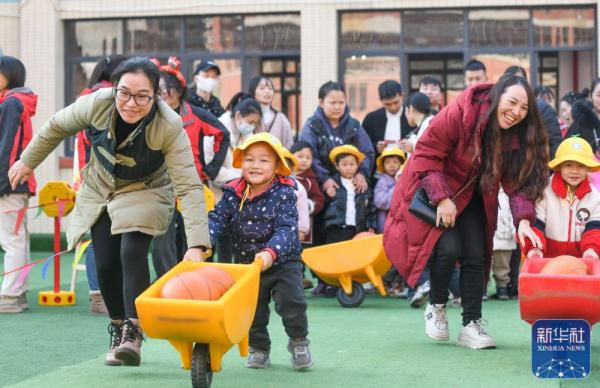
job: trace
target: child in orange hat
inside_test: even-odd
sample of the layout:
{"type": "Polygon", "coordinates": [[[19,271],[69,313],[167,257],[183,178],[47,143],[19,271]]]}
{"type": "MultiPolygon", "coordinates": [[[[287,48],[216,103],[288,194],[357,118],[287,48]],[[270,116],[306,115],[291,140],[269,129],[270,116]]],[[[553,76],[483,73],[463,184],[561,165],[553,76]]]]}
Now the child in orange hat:
{"type": "Polygon", "coordinates": [[[233,153],[233,167],[241,168],[242,176],[226,184],[223,188],[223,196],[213,211],[209,213],[209,233],[213,244],[225,230],[235,237],[232,242],[235,263],[250,263],[257,259],[263,260],[263,271],[261,275],[256,313],[249,334],[250,353],[246,363],[247,368],[267,368],[270,364],[270,351],[271,343],[267,328],[270,314],[269,303],[273,299],[289,339],[287,348],[292,355],[292,365],[294,369],[305,369],[312,366],[308,336],[307,305],[302,284],[302,268],[300,257],[302,250],[298,235],[298,214],[293,180],[289,178],[291,171],[285,160],[285,155],[280,141],[268,132],[251,135],[233,153]]]}
{"type": "Polygon", "coordinates": [[[333,243],[352,239],[357,233],[365,231],[375,232],[376,225],[376,216],[370,190],[360,193],[355,190],[354,178],[358,171],[358,167],[365,157],[357,148],[351,145],[342,145],[333,148],[329,155],[330,161],[335,165],[338,172],[332,178],[338,185],[338,190],[330,187],[327,193],[324,220],[326,231],[326,243],[333,243]]]}

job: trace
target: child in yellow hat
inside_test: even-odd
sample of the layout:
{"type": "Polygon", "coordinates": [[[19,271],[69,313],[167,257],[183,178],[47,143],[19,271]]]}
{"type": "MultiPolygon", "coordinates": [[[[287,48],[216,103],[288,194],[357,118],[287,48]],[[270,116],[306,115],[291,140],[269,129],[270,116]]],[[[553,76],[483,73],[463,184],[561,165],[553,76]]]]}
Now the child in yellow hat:
{"type": "Polygon", "coordinates": [[[365,231],[375,232],[376,225],[376,217],[370,190],[360,193],[355,188],[354,180],[361,162],[365,159],[365,155],[352,145],[343,145],[332,148],[329,158],[338,171],[332,178],[339,188],[330,188],[327,193],[324,220],[326,231],[326,243],[333,243],[352,239],[357,233],[365,231]]]}
{"type": "Polygon", "coordinates": [[[380,174],[374,190],[374,201],[377,212],[377,232],[382,234],[387,216],[389,211],[393,194],[396,184],[398,174],[406,159],[406,154],[397,146],[385,148],[376,161],[377,171],[380,174]]]}
{"type": "Polygon", "coordinates": [[[242,176],[224,185],[222,198],[213,211],[209,213],[209,232],[213,244],[225,230],[233,236],[232,247],[235,263],[249,263],[260,258],[263,262],[263,270],[260,280],[258,302],[249,337],[250,352],[246,364],[247,368],[267,368],[270,364],[270,350],[271,344],[267,328],[270,314],[269,303],[273,298],[277,312],[281,315],[284,327],[289,337],[288,350],[292,355],[292,365],[294,369],[305,369],[312,366],[308,336],[307,305],[302,284],[302,266],[300,260],[302,249],[298,236],[298,214],[293,180],[289,178],[291,171],[285,160],[284,150],[279,140],[269,133],[253,134],[233,152],[233,167],[241,168],[242,176]]]}
{"type": "Polygon", "coordinates": [[[594,158],[591,146],[583,139],[576,137],[565,139],[558,147],[555,158],[549,162],[549,167],[555,171],[548,186],[545,190],[543,199],[538,202],[536,206],[537,219],[533,228],[539,238],[534,241],[522,241],[523,251],[528,257],[541,256],[550,258],[562,255],[570,255],[578,257],[590,257],[599,258],[600,248],[600,193],[590,185],[588,173],[600,170],[600,164],[594,158]]]}

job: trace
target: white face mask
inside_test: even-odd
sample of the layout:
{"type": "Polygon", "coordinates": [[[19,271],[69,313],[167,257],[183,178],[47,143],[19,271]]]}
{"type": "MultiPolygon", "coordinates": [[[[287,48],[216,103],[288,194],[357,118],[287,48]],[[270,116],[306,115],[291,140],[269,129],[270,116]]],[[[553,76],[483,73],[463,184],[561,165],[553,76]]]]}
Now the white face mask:
{"type": "Polygon", "coordinates": [[[239,126],[238,125],[238,129],[241,135],[244,136],[251,134],[254,131],[255,127],[255,126],[250,124],[246,122],[242,119],[239,126]]]}
{"type": "Polygon", "coordinates": [[[196,76],[195,78],[195,82],[197,90],[198,91],[202,91],[207,93],[211,93],[215,90],[218,85],[218,81],[215,79],[207,77],[200,76],[196,76]]]}

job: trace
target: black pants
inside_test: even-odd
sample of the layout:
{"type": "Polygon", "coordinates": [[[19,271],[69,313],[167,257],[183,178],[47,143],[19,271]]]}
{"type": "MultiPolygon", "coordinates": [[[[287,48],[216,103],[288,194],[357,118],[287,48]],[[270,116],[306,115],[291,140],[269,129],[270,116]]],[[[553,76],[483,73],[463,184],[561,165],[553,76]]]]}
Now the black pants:
{"type": "Polygon", "coordinates": [[[108,310],[110,318],[114,320],[128,318],[137,318],[137,312],[135,306],[135,300],[150,284],[148,257],[148,251],[152,236],[139,232],[130,232],[111,236],[111,220],[106,210],[91,229],[92,238],[100,289],[108,310]]]}
{"type": "Polygon", "coordinates": [[[326,242],[327,244],[340,242],[350,240],[356,235],[356,227],[352,226],[346,226],[342,227],[338,226],[331,226],[326,228],[326,242]]]}
{"type": "Polygon", "coordinates": [[[485,245],[485,214],[481,195],[476,191],[468,205],[456,220],[456,225],[443,233],[436,245],[430,259],[430,303],[435,304],[445,304],[448,300],[448,292],[457,257],[461,265],[459,284],[463,310],[463,325],[467,324],[472,320],[481,319],[482,303],[482,292],[484,285],[485,245]]]}
{"type": "Polygon", "coordinates": [[[218,263],[233,263],[233,255],[231,246],[233,241],[232,240],[232,235],[224,230],[216,244],[218,251],[218,263]]]}
{"type": "Polygon", "coordinates": [[[152,259],[154,268],[158,279],[167,272],[183,259],[183,256],[187,250],[187,246],[184,229],[183,219],[180,213],[175,211],[167,232],[163,235],[154,237],[152,241],[152,259]]]}
{"type": "Polygon", "coordinates": [[[291,340],[308,336],[307,303],[302,284],[302,267],[300,262],[290,262],[271,268],[261,274],[258,299],[255,317],[250,330],[249,341],[250,347],[269,352],[271,343],[267,327],[269,322],[270,312],[269,304],[272,297],[275,303],[275,310],[281,317],[286,333],[291,340]]]}

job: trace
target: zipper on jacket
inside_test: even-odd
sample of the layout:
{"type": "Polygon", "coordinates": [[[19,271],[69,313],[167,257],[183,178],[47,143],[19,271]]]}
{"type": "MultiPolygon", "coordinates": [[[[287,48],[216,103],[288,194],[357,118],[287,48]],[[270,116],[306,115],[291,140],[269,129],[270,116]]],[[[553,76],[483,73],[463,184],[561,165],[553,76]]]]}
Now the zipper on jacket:
{"type": "Polygon", "coordinates": [[[567,242],[571,242],[571,231],[572,221],[573,205],[572,203],[569,207],[569,212],[568,231],[568,237],[567,242]]]}

